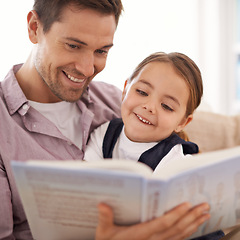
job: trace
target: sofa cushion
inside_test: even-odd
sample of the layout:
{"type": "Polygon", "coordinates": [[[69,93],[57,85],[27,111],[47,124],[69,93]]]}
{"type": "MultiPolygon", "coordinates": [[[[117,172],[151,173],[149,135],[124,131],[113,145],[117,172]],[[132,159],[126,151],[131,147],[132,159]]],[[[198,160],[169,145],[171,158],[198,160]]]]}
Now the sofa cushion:
{"type": "Polygon", "coordinates": [[[228,148],[240,145],[240,115],[229,116],[215,113],[211,112],[200,111],[196,111],[193,116],[193,120],[186,126],[184,130],[188,135],[190,141],[195,142],[199,147],[201,152],[213,151],[219,149],[228,148]]]}

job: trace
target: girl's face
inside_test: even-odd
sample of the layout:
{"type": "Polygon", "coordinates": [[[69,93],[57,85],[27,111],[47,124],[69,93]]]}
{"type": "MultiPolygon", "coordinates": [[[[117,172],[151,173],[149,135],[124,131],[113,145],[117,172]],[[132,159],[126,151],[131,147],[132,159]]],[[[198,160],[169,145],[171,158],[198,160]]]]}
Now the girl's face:
{"type": "Polygon", "coordinates": [[[177,74],[171,64],[160,62],[151,62],[144,67],[140,72],[125,88],[123,94],[123,100],[121,109],[122,117],[125,127],[125,134],[131,141],[140,142],[158,142],[170,136],[172,132],[180,132],[192,119],[192,115],[185,117],[188,100],[190,95],[188,86],[183,78],[177,74]]]}

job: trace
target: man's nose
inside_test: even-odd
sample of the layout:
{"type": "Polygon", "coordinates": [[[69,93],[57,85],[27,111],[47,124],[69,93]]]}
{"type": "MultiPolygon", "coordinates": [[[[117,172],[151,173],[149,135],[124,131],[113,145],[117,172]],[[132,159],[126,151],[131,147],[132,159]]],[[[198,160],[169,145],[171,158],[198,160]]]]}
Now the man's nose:
{"type": "Polygon", "coordinates": [[[79,55],[79,56],[76,61],[75,65],[76,69],[77,70],[81,73],[86,77],[90,77],[94,74],[95,70],[94,57],[93,53],[86,53],[79,55]]]}

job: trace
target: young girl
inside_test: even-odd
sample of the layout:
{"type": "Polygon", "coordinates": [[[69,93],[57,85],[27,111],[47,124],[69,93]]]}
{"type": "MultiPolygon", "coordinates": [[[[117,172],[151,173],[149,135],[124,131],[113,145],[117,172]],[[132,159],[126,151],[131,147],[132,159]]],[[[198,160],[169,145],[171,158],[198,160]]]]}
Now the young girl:
{"type": "Polygon", "coordinates": [[[85,160],[90,161],[96,161],[105,158],[118,158],[144,162],[154,170],[164,167],[168,163],[182,158],[184,155],[198,153],[198,146],[192,142],[186,141],[179,137],[186,125],[192,120],[194,110],[199,106],[203,92],[202,80],[200,70],[192,60],[184,54],[178,53],[173,53],[167,54],[160,51],[149,56],[140,63],[135,70],[132,75],[125,83],[122,99],[122,104],[121,109],[122,119],[115,119],[101,126],[92,133],[85,154],[85,160]]]}

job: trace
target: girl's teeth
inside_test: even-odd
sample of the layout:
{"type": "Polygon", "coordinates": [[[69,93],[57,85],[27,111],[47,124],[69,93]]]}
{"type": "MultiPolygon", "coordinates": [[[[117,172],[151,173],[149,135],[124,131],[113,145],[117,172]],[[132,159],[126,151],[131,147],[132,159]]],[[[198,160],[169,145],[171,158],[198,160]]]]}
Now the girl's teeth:
{"type": "Polygon", "coordinates": [[[144,119],[138,115],[136,116],[143,122],[147,124],[152,125],[151,122],[148,121],[144,119]]]}

